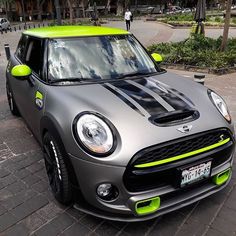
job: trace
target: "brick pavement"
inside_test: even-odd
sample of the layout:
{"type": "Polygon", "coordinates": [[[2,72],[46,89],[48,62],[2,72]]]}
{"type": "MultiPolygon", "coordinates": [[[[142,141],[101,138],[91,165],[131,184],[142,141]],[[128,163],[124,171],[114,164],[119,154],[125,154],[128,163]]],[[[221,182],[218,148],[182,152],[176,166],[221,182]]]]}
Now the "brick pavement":
{"type": "MultiPolygon", "coordinates": [[[[228,186],[222,191],[201,201],[174,212],[150,221],[139,223],[127,223],[115,222],[104,220],[85,214],[70,207],[65,207],[57,203],[54,199],[50,191],[45,171],[42,157],[42,153],[37,143],[21,118],[16,118],[11,115],[8,107],[5,92],[5,82],[4,73],[6,63],[3,54],[0,58],[1,63],[0,66],[0,235],[68,235],[159,235],[170,236],[175,235],[179,236],[186,235],[204,235],[208,236],[215,235],[236,235],[236,170],[233,174],[233,178],[228,186]]],[[[227,75],[225,76],[217,77],[209,75],[206,81],[206,85],[216,90],[226,98],[234,118],[236,120],[236,74],[227,75]]],[[[176,71],[178,73],[192,77],[192,73],[176,71]]],[[[17,36],[13,37],[8,41],[15,45],[17,36]]]]}

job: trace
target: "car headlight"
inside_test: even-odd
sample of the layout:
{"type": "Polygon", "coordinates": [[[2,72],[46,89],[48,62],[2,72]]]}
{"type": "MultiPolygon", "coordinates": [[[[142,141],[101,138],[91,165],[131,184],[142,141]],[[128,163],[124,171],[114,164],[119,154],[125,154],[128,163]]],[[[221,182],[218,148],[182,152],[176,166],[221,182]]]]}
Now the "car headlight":
{"type": "Polygon", "coordinates": [[[109,154],[113,151],[114,147],[114,137],[111,129],[108,124],[105,120],[106,119],[95,114],[87,113],[83,113],[76,118],[74,124],[74,132],[77,139],[84,149],[89,153],[96,156],[105,156],[109,154]]]}
{"type": "Polygon", "coordinates": [[[229,122],[231,122],[231,117],[226,104],[222,97],[221,97],[217,94],[214,92],[210,90],[209,91],[209,95],[213,103],[225,119],[229,122]]]}

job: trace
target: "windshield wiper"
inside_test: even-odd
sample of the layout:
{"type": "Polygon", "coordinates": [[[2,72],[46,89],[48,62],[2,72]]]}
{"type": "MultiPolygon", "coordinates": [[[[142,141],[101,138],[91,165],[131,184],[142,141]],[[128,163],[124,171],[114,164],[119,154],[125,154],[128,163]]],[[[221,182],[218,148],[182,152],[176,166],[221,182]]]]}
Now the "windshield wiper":
{"type": "Polygon", "coordinates": [[[117,79],[121,79],[129,77],[142,76],[149,76],[159,73],[157,72],[144,72],[146,73],[142,72],[137,72],[133,73],[130,73],[122,75],[116,78],[117,79]]]}
{"type": "Polygon", "coordinates": [[[70,78],[58,79],[48,81],[52,84],[54,83],[67,82],[80,82],[84,81],[84,78],[76,78],[72,77],[74,78],[70,78]]]}

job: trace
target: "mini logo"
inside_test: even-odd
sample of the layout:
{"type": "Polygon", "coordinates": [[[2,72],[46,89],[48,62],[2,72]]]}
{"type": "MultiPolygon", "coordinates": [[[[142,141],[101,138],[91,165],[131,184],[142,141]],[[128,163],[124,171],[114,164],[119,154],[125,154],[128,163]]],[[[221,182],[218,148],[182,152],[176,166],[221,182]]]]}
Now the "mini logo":
{"type": "Polygon", "coordinates": [[[193,126],[191,125],[184,125],[183,127],[176,129],[182,133],[186,133],[190,132],[193,126]]]}

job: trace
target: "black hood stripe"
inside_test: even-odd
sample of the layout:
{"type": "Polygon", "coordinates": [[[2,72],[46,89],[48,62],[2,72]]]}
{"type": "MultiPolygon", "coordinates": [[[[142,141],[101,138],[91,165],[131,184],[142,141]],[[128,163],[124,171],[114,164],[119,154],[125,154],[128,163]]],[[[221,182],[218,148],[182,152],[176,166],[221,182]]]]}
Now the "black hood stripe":
{"type": "Polygon", "coordinates": [[[147,93],[151,96],[167,110],[168,112],[175,111],[175,109],[170,105],[160,96],[159,95],[158,93],[153,92],[153,90],[152,90],[148,87],[143,86],[143,85],[138,83],[134,81],[128,80],[127,82],[139,88],[147,93]]]}
{"type": "Polygon", "coordinates": [[[114,94],[118,97],[128,105],[134,110],[143,116],[150,117],[150,114],[138,103],[133,99],[130,97],[125,93],[120,90],[111,84],[110,83],[106,83],[102,86],[104,87],[114,94]]]}
{"type": "Polygon", "coordinates": [[[163,100],[177,111],[180,110],[189,110],[193,109],[189,106],[189,104],[185,102],[178,96],[172,92],[168,91],[169,90],[160,89],[161,86],[157,81],[149,79],[143,78],[139,79],[137,79],[136,82],[144,86],[155,93],[157,93],[163,100]]]}
{"type": "Polygon", "coordinates": [[[127,95],[127,96],[135,101],[152,116],[168,112],[168,110],[164,107],[152,96],[148,93],[142,89],[134,85],[127,82],[128,81],[122,80],[124,81],[120,81],[114,82],[111,84],[120,90],[127,95]]]}
{"type": "Polygon", "coordinates": [[[163,83],[159,81],[155,81],[157,80],[155,79],[151,77],[147,79],[153,81],[156,85],[157,86],[161,89],[163,89],[167,91],[168,92],[173,93],[173,94],[181,99],[191,107],[194,107],[195,105],[186,95],[173,88],[172,88],[166,84],[163,83]]]}

